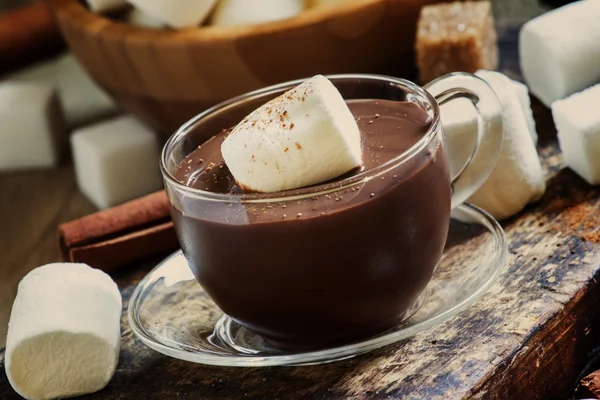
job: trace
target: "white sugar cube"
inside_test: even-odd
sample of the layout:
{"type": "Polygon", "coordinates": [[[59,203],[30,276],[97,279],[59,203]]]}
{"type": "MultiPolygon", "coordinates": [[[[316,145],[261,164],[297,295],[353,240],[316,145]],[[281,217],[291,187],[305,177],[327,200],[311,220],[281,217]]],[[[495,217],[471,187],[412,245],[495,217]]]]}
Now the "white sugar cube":
{"type": "Polygon", "coordinates": [[[166,25],[176,29],[195,27],[200,25],[208,16],[218,0],[179,0],[175,1],[171,0],[126,0],[132,5],[142,11],[149,16],[159,21],[161,21],[166,25]]]}
{"type": "Polygon", "coordinates": [[[126,0],[85,0],[92,11],[100,13],[113,11],[125,7],[127,4],[126,0]]]}
{"type": "Polygon", "coordinates": [[[73,55],[67,54],[51,61],[39,64],[10,75],[5,79],[9,81],[51,84],[56,88],[65,116],[67,125],[72,128],[80,126],[116,115],[119,111],[118,106],[108,97],[106,93],[95,84],[73,55]]]}
{"type": "Polygon", "coordinates": [[[495,91],[502,107],[503,136],[502,148],[496,166],[487,180],[468,201],[486,210],[497,219],[501,220],[512,216],[520,211],[530,202],[539,200],[545,191],[545,181],[539,158],[531,135],[526,117],[516,92],[514,82],[501,73],[490,71],[477,71],[477,75],[488,82],[495,91]]]}
{"type": "Polygon", "coordinates": [[[567,165],[590,184],[595,185],[600,184],[600,114],[597,109],[600,102],[600,84],[591,88],[554,103],[552,107],[552,113],[557,128],[559,143],[567,165]]]}
{"type": "Polygon", "coordinates": [[[600,1],[594,0],[583,0],[559,8],[542,15],[526,23],[521,30],[519,48],[520,52],[521,68],[526,82],[534,95],[540,99],[545,105],[550,106],[554,101],[564,98],[589,86],[600,81],[600,30],[598,26],[600,18],[600,1]]]}
{"type": "Polygon", "coordinates": [[[162,182],[158,164],[159,156],[159,144],[156,135],[132,117],[125,116],[77,130],[71,137],[71,141],[78,185],[83,194],[99,208],[107,208],[136,198],[157,190],[161,188],[162,182]]]}
{"type": "Polygon", "coordinates": [[[441,119],[447,140],[448,148],[448,153],[450,157],[450,162],[451,174],[454,178],[466,164],[472,154],[477,141],[478,119],[478,114],[472,102],[467,99],[462,98],[451,101],[440,106],[441,114],[441,119]]]}
{"type": "Polygon", "coordinates": [[[11,313],[6,344],[5,365],[6,374],[11,385],[25,399],[45,399],[66,398],[95,392],[105,387],[114,374],[118,362],[120,345],[120,321],[122,310],[122,301],[118,287],[106,273],[83,264],[65,263],[55,263],[36,268],[21,280],[11,313]]]}
{"type": "Polygon", "coordinates": [[[0,82],[0,170],[48,167],[55,166],[58,162],[66,141],[66,130],[64,126],[64,117],[54,89],[50,85],[8,82],[0,82]]]}
{"type": "Polygon", "coordinates": [[[229,26],[257,24],[280,20],[292,17],[299,14],[304,11],[304,4],[303,0],[255,0],[251,1],[245,0],[220,0],[216,7],[211,20],[212,25],[229,26]]]}

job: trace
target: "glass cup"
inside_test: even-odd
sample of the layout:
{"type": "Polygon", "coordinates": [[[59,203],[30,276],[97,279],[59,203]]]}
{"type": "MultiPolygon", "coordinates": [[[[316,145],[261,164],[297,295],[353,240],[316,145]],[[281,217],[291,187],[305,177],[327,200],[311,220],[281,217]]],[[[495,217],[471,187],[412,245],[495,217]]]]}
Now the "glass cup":
{"type": "Polygon", "coordinates": [[[502,130],[500,106],[494,91],[481,79],[471,74],[457,73],[442,77],[423,88],[406,80],[384,76],[358,74],[328,76],[345,99],[379,99],[414,103],[429,115],[431,124],[427,133],[410,148],[384,164],[343,180],[280,193],[260,194],[217,194],[185,186],[174,178],[174,172],[186,156],[220,131],[233,127],[256,108],[302,82],[296,81],[273,86],[231,99],[202,113],[187,123],[168,140],[161,155],[161,168],[172,209],[172,216],[182,249],[196,279],[224,313],[240,324],[278,347],[317,348],[347,343],[385,331],[404,319],[430,280],[442,255],[447,236],[451,210],[472,195],[491,173],[501,148],[502,130]],[[479,114],[479,128],[476,142],[464,166],[451,176],[444,132],[440,120],[439,105],[457,98],[466,98],[472,101],[479,114]],[[299,208],[314,210],[301,216],[283,214],[299,208]]]}

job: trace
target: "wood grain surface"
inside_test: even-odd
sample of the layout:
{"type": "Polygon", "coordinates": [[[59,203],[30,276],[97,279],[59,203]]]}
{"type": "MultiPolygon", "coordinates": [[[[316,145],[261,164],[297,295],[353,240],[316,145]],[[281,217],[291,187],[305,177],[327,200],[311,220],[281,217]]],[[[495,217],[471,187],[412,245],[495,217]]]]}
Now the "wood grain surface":
{"type": "MultiPolygon", "coordinates": [[[[510,244],[509,262],[500,279],[484,297],[469,309],[446,323],[408,340],[352,360],[314,367],[239,369],[200,366],[168,358],[149,349],[135,339],[123,315],[123,346],[117,374],[105,390],[87,397],[91,399],[236,398],[263,399],[329,398],[476,399],[560,399],[568,396],[586,365],[600,347],[600,288],[598,284],[600,260],[600,191],[590,186],[565,167],[558,149],[551,114],[535,100],[533,106],[540,136],[539,148],[548,181],[548,190],[543,199],[504,224],[510,244]]],[[[94,209],[77,191],[71,168],[66,164],[58,170],[3,174],[0,178],[0,339],[18,280],[29,270],[43,263],[58,260],[55,230],[57,223],[89,213],[94,209]]],[[[519,21],[540,11],[533,1],[499,0],[494,5],[506,15],[498,24],[501,46],[501,70],[513,78],[520,79],[516,50],[519,21]]],[[[150,260],[143,265],[133,266],[115,276],[127,301],[135,285],[158,260],[150,260]]],[[[19,399],[7,383],[0,350],[0,399],[19,399]]]]}

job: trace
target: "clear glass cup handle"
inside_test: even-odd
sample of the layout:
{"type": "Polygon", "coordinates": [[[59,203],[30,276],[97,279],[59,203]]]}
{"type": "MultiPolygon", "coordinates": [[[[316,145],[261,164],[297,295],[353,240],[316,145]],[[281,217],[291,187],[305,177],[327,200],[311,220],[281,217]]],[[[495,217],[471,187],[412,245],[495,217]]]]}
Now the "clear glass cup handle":
{"type": "Polygon", "coordinates": [[[465,164],[452,180],[452,187],[453,191],[451,205],[452,209],[465,202],[487,179],[495,166],[500,153],[503,137],[503,129],[501,105],[495,92],[484,80],[472,74],[466,73],[453,73],[439,78],[424,86],[429,93],[434,96],[440,105],[458,98],[467,98],[472,102],[478,113],[479,118],[477,141],[469,158],[465,164]]]}

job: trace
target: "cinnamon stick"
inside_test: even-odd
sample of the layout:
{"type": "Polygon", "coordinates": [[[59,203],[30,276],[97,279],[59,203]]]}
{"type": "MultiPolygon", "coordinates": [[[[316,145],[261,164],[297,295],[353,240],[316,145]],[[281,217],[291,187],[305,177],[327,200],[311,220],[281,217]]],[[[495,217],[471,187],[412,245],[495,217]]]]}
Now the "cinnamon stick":
{"type": "Polygon", "coordinates": [[[164,252],[176,250],[179,246],[170,217],[170,208],[169,201],[164,191],[160,191],[133,201],[60,225],[58,229],[59,245],[63,261],[86,263],[95,268],[110,272],[118,268],[164,252]]]}
{"type": "Polygon", "coordinates": [[[29,63],[55,54],[65,46],[62,36],[51,12],[46,4],[40,1],[36,1],[29,5],[23,6],[15,10],[0,14],[0,73],[4,73],[15,68],[23,66],[29,63]]]}

